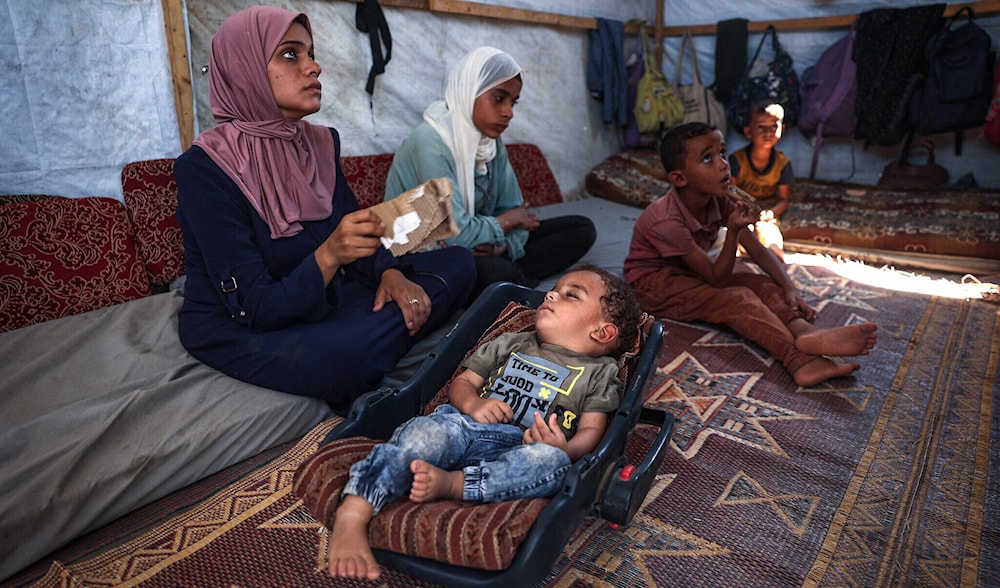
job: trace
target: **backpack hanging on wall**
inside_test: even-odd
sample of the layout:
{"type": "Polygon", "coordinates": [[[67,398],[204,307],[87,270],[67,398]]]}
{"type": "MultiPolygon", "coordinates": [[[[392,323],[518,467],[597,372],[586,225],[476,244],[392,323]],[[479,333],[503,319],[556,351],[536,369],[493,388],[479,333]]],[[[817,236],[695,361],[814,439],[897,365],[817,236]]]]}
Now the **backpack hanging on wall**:
{"type": "Polygon", "coordinates": [[[780,104],[784,110],[784,126],[797,126],[800,108],[799,103],[799,79],[794,70],[791,56],[783,50],[778,40],[776,29],[770,24],[762,37],[754,56],[744,74],[733,90],[726,112],[730,122],[735,128],[741,130],[749,124],[750,111],[754,105],[766,101],[780,104]],[[771,63],[760,59],[760,52],[770,36],[773,55],[771,63]]]}
{"type": "Polygon", "coordinates": [[[988,33],[973,22],[975,16],[971,7],[963,6],[952,18],[945,27],[930,38],[925,51],[927,63],[926,75],[916,90],[910,105],[910,119],[916,132],[927,134],[956,131],[955,154],[961,154],[962,130],[983,125],[992,98],[994,56],[991,50],[992,41],[988,33]],[[959,17],[967,12],[968,21],[959,27],[954,26],[959,17]]]}
{"type": "Polygon", "coordinates": [[[637,126],[640,132],[645,133],[654,132],[671,127],[682,120],[684,113],[684,105],[676,95],[662,72],[657,66],[648,39],[644,33],[640,32],[642,37],[645,69],[644,73],[638,84],[636,101],[634,111],[637,126]]]}
{"type": "Polygon", "coordinates": [[[810,180],[814,178],[818,161],[818,156],[823,137],[835,136],[842,137],[853,137],[856,123],[855,102],[857,92],[856,65],[852,57],[855,29],[853,25],[847,34],[824,51],[815,64],[803,72],[800,88],[801,110],[798,127],[807,138],[813,138],[813,155],[809,175],[810,180]]]}

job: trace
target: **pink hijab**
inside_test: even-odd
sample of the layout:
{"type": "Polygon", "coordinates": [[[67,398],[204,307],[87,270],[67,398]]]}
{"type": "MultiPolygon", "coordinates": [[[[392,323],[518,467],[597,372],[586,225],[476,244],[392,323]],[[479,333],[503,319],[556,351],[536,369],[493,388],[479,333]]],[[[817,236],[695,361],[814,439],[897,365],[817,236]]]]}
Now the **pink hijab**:
{"type": "Polygon", "coordinates": [[[238,186],[270,229],[272,239],[295,235],[303,229],[298,222],[328,218],[332,210],[332,196],[336,183],[333,139],[329,129],[298,120],[284,118],[275,100],[267,74],[267,62],[294,21],[301,22],[313,34],[307,16],[274,7],[258,6],[239,11],[225,20],[212,40],[210,63],[210,104],[217,126],[202,133],[195,141],[238,186]]]}

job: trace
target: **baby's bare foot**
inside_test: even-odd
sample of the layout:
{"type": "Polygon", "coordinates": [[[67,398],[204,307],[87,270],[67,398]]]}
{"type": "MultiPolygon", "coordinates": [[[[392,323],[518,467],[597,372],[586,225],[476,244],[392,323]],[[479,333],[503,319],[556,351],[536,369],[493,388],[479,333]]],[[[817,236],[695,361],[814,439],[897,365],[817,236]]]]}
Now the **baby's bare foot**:
{"type": "Polygon", "coordinates": [[[861,367],[857,362],[838,362],[825,357],[819,357],[807,363],[792,374],[796,384],[801,387],[810,387],[815,386],[828,380],[835,377],[844,376],[849,375],[861,367]]]}
{"type": "Polygon", "coordinates": [[[873,323],[858,324],[840,327],[816,329],[803,334],[796,338],[795,345],[798,350],[808,354],[834,356],[846,356],[867,355],[877,342],[876,330],[878,326],[873,323]]]}
{"type": "Polygon", "coordinates": [[[368,539],[367,526],[372,516],[372,506],[365,500],[357,496],[349,495],[338,509],[333,529],[330,533],[328,552],[329,575],[333,577],[344,577],[377,580],[380,576],[380,568],[372,553],[368,539]]]}
{"type": "Polygon", "coordinates": [[[464,475],[462,471],[449,472],[422,460],[415,460],[409,465],[413,476],[413,481],[409,497],[411,501],[420,503],[447,498],[458,500],[462,500],[462,484],[464,480],[464,475]]]}

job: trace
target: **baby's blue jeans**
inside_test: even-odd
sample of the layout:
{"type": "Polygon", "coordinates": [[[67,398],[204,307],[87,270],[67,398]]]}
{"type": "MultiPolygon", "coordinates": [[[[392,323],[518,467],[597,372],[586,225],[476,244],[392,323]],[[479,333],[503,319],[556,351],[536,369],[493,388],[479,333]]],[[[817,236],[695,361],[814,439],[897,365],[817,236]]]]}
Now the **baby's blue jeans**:
{"type": "Polygon", "coordinates": [[[409,464],[417,458],[447,471],[464,470],[464,501],[478,503],[498,502],[520,498],[552,496],[558,492],[571,461],[564,451],[543,443],[523,444],[521,427],[505,424],[482,424],[461,413],[453,406],[445,404],[438,407],[432,414],[413,418],[397,428],[388,442],[375,446],[366,458],[352,466],[344,494],[356,495],[367,500],[377,514],[385,504],[409,494],[413,478],[409,464]]]}

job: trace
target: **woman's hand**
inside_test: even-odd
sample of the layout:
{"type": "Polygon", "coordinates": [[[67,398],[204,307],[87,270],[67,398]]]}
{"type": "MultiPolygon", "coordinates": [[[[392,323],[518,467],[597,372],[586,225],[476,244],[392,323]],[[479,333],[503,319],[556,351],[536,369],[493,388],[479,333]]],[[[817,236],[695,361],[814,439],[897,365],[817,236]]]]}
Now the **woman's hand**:
{"type": "Polygon", "coordinates": [[[390,301],[394,301],[401,310],[404,321],[411,336],[415,335],[427,321],[431,312],[431,301],[422,287],[406,278],[398,269],[392,268],[383,272],[380,283],[375,295],[373,311],[378,312],[390,301]]]}
{"type": "Polygon", "coordinates": [[[338,269],[359,259],[372,255],[382,246],[380,239],[384,234],[386,227],[375,213],[367,209],[362,209],[343,216],[336,228],[316,250],[314,256],[324,277],[324,283],[328,284],[338,269]]]}
{"type": "Polygon", "coordinates": [[[501,214],[496,217],[504,233],[509,233],[512,229],[523,228],[531,232],[539,227],[540,221],[532,210],[525,205],[527,204],[511,209],[501,214]]]}

